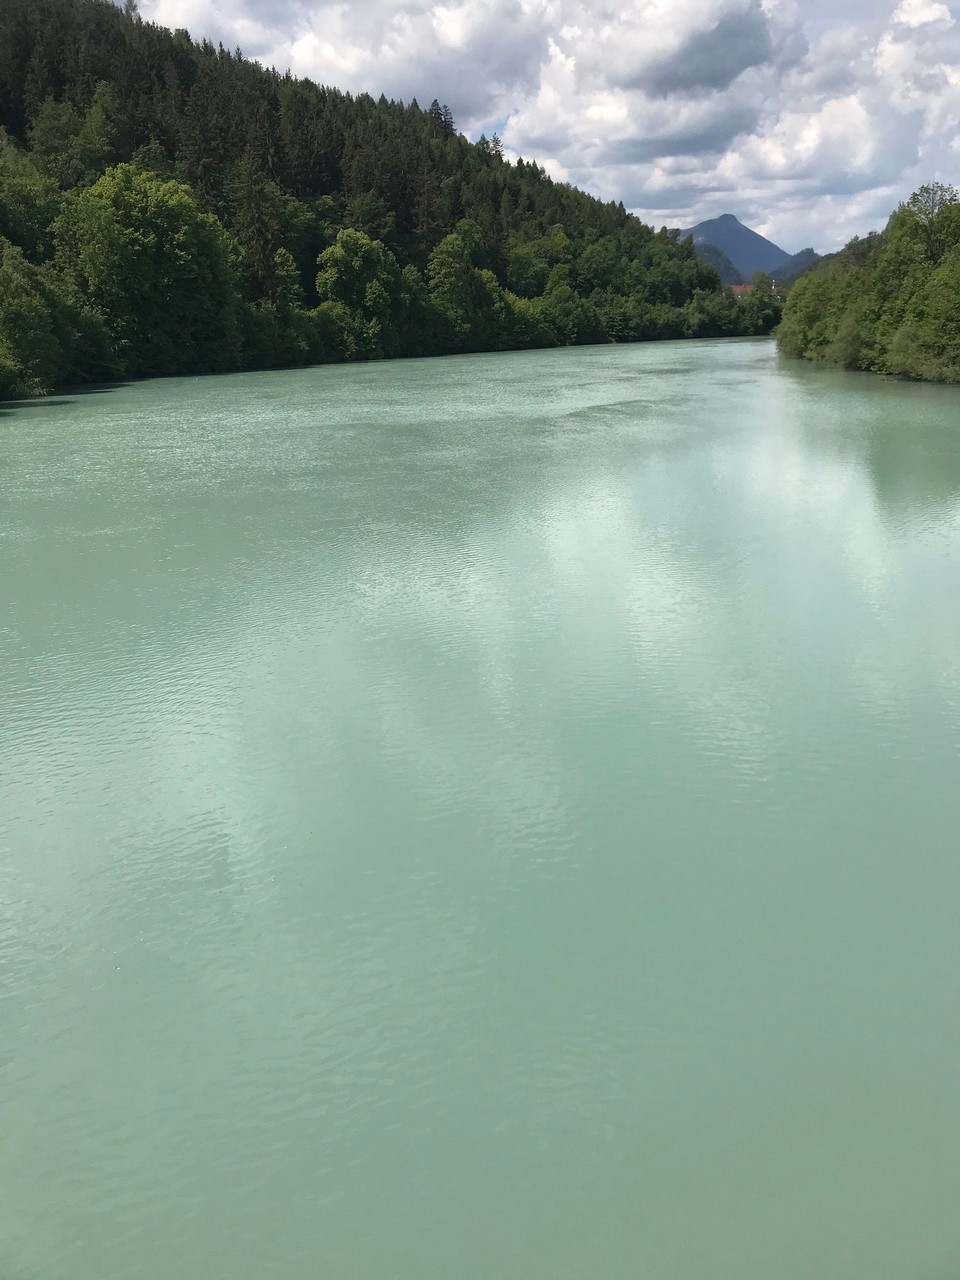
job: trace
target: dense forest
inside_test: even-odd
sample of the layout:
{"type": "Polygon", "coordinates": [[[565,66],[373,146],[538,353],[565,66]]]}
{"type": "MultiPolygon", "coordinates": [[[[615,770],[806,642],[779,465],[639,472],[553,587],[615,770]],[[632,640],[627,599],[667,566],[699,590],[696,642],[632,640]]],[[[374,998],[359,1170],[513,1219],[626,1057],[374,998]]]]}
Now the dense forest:
{"type": "Polygon", "coordinates": [[[938,381],[960,382],[960,194],[955,188],[935,182],[920,189],[894,212],[884,230],[852,241],[842,250],[797,279],[788,296],[777,338],[782,352],[844,367],[938,381]]]}
{"type": "Polygon", "coordinates": [[[764,333],[779,320],[777,301],[762,290],[748,303],[737,303],[677,233],[655,232],[623,208],[549,179],[537,163],[505,160],[497,136],[471,143],[458,133],[449,107],[355,96],[266,69],[241,55],[143,21],[131,0],[3,0],[0,10],[0,398],[38,395],[60,386],[130,377],[285,366],[331,361],[645,339],[764,333]]]}

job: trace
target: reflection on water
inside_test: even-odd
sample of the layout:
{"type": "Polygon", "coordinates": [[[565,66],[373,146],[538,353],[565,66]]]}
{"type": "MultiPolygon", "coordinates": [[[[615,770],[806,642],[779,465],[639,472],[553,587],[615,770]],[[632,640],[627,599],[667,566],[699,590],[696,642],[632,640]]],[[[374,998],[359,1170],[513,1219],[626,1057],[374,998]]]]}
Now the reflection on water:
{"type": "Polygon", "coordinates": [[[955,923],[960,697],[956,393],[778,363],[769,344],[748,342],[589,349],[150,383],[9,413],[0,427],[2,473],[0,823],[0,1275],[60,1278],[465,1275],[783,1279],[941,1275],[960,1262],[955,1081],[960,945],[955,923]]]}
{"type": "Polygon", "coordinates": [[[955,447],[959,409],[957,388],[922,384],[865,374],[848,374],[825,368],[798,367],[797,361],[781,360],[780,371],[790,382],[808,445],[819,453],[826,449],[870,474],[880,506],[891,516],[927,520],[932,513],[949,519],[960,491],[960,451],[955,447]]]}

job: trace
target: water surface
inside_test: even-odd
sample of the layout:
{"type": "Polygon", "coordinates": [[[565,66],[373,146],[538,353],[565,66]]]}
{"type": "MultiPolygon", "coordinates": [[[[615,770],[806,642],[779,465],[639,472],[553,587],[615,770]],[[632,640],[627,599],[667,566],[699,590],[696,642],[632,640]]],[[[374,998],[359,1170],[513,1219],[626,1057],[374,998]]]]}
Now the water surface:
{"type": "Polygon", "coordinates": [[[581,349],[147,383],[0,412],[0,1279],[13,1280],[261,1280],[947,1280],[960,1274],[960,838],[960,392],[780,363],[767,341],[581,349]]]}

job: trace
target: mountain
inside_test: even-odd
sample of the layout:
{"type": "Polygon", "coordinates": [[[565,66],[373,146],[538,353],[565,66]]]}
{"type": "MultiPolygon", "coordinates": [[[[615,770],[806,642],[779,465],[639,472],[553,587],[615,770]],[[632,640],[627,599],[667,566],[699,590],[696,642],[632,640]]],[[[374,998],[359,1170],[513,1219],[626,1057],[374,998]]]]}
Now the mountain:
{"type": "Polygon", "coordinates": [[[717,272],[724,288],[745,282],[742,275],[727,255],[713,244],[707,242],[695,243],[695,252],[699,261],[713,267],[717,272]]]}
{"type": "Polygon", "coordinates": [[[748,280],[756,270],[762,270],[776,278],[779,269],[791,260],[791,255],[778,246],[744,225],[733,214],[724,214],[719,217],[702,222],[680,234],[693,237],[694,245],[709,244],[720,250],[731,262],[744,279],[748,280]]]}
{"type": "Polygon", "coordinates": [[[775,276],[777,283],[785,285],[790,283],[821,260],[821,256],[816,253],[813,249],[808,247],[793,255],[777,269],[775,276]]]}

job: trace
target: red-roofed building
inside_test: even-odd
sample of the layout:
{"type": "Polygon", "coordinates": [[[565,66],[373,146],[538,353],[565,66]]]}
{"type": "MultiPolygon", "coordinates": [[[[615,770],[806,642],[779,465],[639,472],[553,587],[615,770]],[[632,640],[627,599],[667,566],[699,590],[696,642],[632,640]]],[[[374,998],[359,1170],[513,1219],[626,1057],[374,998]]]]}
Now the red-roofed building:
{"type": "Polygon", "coordinates": [[[732,294],[739,300],[744,300],[752,294],[754,290],[754,284],[735,284],[730,286],[732,294]]]}

